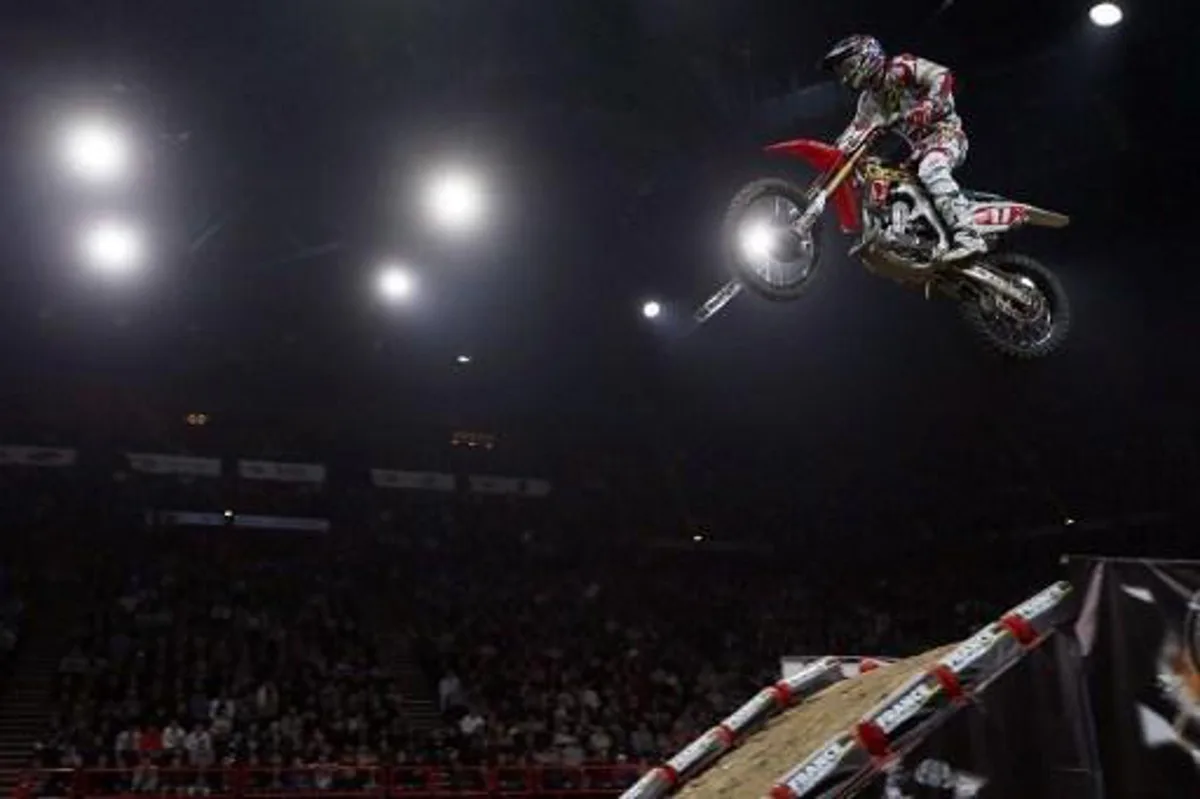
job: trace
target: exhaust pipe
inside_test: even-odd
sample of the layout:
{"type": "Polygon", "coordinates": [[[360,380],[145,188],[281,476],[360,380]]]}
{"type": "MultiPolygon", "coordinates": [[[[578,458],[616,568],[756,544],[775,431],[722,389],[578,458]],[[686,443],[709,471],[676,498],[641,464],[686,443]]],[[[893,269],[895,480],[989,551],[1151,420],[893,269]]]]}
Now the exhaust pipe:
{"type": "Polygon", "coordinates": [[[976,264],[960,269],[959,273],[992,290],[1018,303],[1026,304],[1031,301],[1027,293],[1020,287],[1012,282],[1001,277],[991,270],[976,264]]]}

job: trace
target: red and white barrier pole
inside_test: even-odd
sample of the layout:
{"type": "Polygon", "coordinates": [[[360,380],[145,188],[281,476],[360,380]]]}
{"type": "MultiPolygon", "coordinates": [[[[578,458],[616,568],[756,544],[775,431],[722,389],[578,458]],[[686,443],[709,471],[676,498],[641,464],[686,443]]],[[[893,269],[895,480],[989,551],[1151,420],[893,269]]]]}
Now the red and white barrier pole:
{"type": "Polygon", "coordinates": [[[798,672],[763,689],[725,719],[692,742],[664,764],[648,772],[632,787],[623,794],[621,799],[658,799],[669,794],[705,770],[752,732],[782,710],[845,678],[835,658],[824,658],[811,664],[798,672]]]}
{"type": "Polygon", "coordinates": [[[892,753],[892,744],[898,737],[919,727],[947,704],[969,698],[974,690],[1031,648],[1056,625],[1069,619],[1070,609],[1065,601],[1071,593],[1070,583],[1059,582],[1036,594],[966,640],[924,672],[915,675],[874,709],[863,716],[851,731],[835,737],[785,775],[769,794],[772,799],[799,799],[820,794],[843,785],[873,763],[880,763],[892,753]]]}

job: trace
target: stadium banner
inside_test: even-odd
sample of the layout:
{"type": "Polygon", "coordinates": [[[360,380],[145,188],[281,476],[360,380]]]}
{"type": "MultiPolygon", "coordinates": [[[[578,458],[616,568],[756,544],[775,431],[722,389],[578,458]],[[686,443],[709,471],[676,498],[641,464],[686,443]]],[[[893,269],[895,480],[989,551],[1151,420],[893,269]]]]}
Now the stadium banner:
{"type": "Polygon", "coordinates": [[[12,445],[0,445],[0,465],[12,465],[42,467],[66,467],[74,465],[77,459],[77,453],[75,449],[12,445]]]}
{"type": "Polygon", "coordinates": [[[1109,796],[1168,797],[1200,796],[1200,562],[1137,560],[1100,560],[1070,559],[1076,583],[1087,594],[1076,627],[1088,671],[1106,784],[1109,796]]]}
{"type": "Polygon", "coordinates": [[[456,480],[454,475],[434,472],[421,472],[375,469],[370,469],[372,485],[379,488],[452,492],[456,490],[456,480]]]}
{"type": "Polygon", "coordinates": [[[288,517],[234,514],[227,512],[161,511],[146,511],[145,518],[148,525],[156,525],[204,527],[231,527],[243,529],[265,529],[287,531],[313,532],[326,533],[332,528],[329,519],[304,517],[288,517]]]}
{"type": "Polygon", "coordinates": [[[871,799],[996,799],[1003,797],[1055,797],[1059,799],[1100,799],[1105,796],[1092,732],[1086,684],[1076,643],[1067,635],[1055,634],[981,685],[977,698],[941,715],[897,745],[897,757],[872,767],[868,773],[846,785],[854,795],[871,799]]]}
{"type": "Polygon", "coordinates": [[[126,453],[129,464],[134,471],[150,474],[213,477],[219,477],[222,472],[221,459],[176,455],[145,453],[126,453]]]}
{"type": "Polygon", "coordinates": [[[467,480],[471,492],[480,494],[528,496],[533,497],[545,497],[551,493],[551,485],[549,481],[543,479],[529,478],[515,478],[486,475],[470,475],[467,480]]]}
{"type": "Polygon", "coordinates": [[[238,460],[238,474],[242,479],[296,483],[323,483],[326,478],[326,467],[321,464],[289,463],[262,461],[238,460]]]}
{"type": "Polygon", "coordinates": [[[234,528],[253,529],[265,529],[287,531],[316,532],[324,533],[330,531],[331,525],[329,519],[304,517],[286,517],[236,514],[233,520],[234,528]]]}
{"type": "MultiPolygon", "coordinates": [[[[880,656],[837,656],[832,659],[837,662],[841,675],[847,679],[851,679],[880,666],[895,662],[895,658],[880,656]]],[[[801,672],[815,663],[826,660],[826,657],[812,656],[786,656],[781,659],[781,677],[786,680],[801,672]]]]}

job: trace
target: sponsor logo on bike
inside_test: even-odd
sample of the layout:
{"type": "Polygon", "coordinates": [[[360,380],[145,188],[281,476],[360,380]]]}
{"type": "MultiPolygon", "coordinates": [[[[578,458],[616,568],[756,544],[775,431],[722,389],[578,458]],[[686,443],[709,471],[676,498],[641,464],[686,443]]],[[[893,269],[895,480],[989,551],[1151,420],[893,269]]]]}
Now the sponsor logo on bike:
{"type": "Polygon", "coordinates": [[[1025,222],[1029,214],[1023,206],[1015,205],[1007,205],[1005,206],[988,206],[975,211],[973,217],[976,225],[985,226],[1012,226],[1025,222]]]}

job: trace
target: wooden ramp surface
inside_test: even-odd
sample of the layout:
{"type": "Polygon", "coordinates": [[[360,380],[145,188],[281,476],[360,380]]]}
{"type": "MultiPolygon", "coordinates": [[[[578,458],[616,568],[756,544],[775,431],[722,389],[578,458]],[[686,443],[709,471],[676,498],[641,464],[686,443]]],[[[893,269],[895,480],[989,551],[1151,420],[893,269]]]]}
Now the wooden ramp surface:
{"type": "Polygon", "coordinates": [[[936,660],[953,649],[955,645],[949,645],[887,666],[833,686],[774,719],[737,749],[727,755],[708,771],[680,790],[678,796],[690,799],[755,799],[765,796],[780,778],[835,735],[847,731],[866,713],[915,674],[925,670],[936,660]]]}

